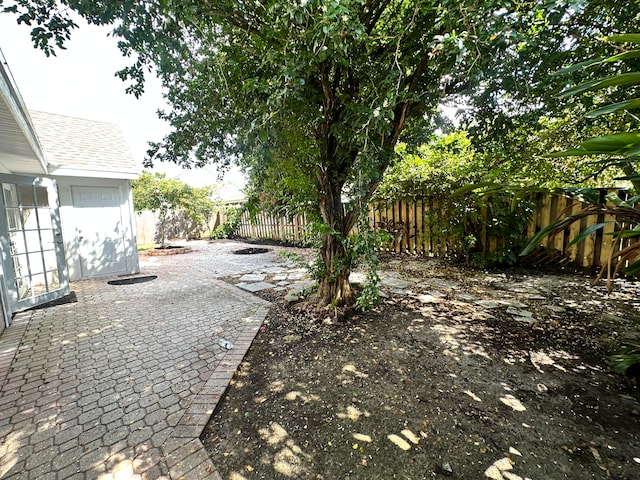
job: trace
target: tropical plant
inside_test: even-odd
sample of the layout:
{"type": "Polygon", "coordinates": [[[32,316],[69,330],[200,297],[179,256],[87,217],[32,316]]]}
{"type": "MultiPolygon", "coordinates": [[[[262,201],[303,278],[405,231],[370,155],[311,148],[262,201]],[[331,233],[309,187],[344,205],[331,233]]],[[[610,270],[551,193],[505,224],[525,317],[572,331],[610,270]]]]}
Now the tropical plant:
{"type": "MultiPolygon", "coordinates": [[[[526,254],[546,236],[560,232],[570,225],[588,216],[597,215],[609,215],[612,220],[598,223],[581,232],[571,243],[576,243],[583,240],[596,231],[612,223],[616,224],[613,245],[607,262],[596,279],[602,278],[606,272],[609,288],[613,277],[621,271],[632,276],[640,272],[640,243],[632,243],[624,247],[622,240],[640,236],[640,213],[634,208],[640,197],[622,200],[613,192],[606,197],[614,205],[600,204],[598,195],[590,194],[587,189],[576,190],[590,205],[572,214],[563,216],[537,234],[522,253],[526,254]]],[[[619,165],[630,174],[620,179],[632,181],[638,191],[640,186],[640,177],[635,169],[640,157],[640,131],[626,131],[590,138],[581,142],[577,147],[549,154],[549,157],[561,158],[575,156],[599,157],[598,161],[607,166],[619,165]]],[[[561,95],[568,96],[597,91],[606,99],[607,89],[614,87],[625,87],[627,92],[631,92],[630,88],[640,85],[640,72],[623,72],[581,83],[565,90],[561,95]]],[[[567,73],[604,64],[612,64],[640,58],[640,49],[626,49],[613,56],[595,58],[563,69],[560,73],[567,73]]],[[[629,98],[613,103],[603,103],[587,114],[593,118],[606,114],[625,113],[637,121],[632,111],[640,108],[640,99],[629,98]]],[[[617,44],[640,44],[640,34],[625,34],[607,37],[603,40],[617,44]]]]}
{"type": "MultiPolygon", "coordinates": [[[[617,164],[628,175],[622,178],[632,182],[636,190],[640,192],[640,176],[637,171],[637,163],[640,158],[640,131],[632,129],[632,125],[637,128],[638,119],[632,112],[640,108],[640,98],[633,98],[634,89],[640,86],[640,72],[624,71],[601,78],[592,79],[565,90],[561,95],[568,96],[597,92],[606,100],[587,114],[590,119],[606,115],[623,113],[632,119],[628,131],[620,131],[587,139],[574,148],[550,154],[549,156],[559,158],[578,156],[596,157],[606,168],[617,164]],[[625,98],[613,103],[606,101],[611,88],[621,90],[625,98]]],[[[640,211],[635,207],[640,201],[640,195],[626,200],[620,199],[616,193],[610,193],[606,198],[610,203],[600,203],[597,195],[584,189],[576,189],[574,193],[578,193],[589,203],[586,207],[574,213],[561,215],[559,219],[536,235],[521,254],[526,254],[546,236],[550,236],[562,231],[572,224],[592,215],[610,219],[591,226],[581,231],[570,243],[574,244],[584,240],[598,230],[614,223],[612,246],[607,261],[596,278],[597,283],[606,273],[609,291],[612,287],[612,280],[617,274],[636,275],[640,273],[640,211]]],[[[616,55],[592,59],[564,69],[560,73],[567,73],[600,65],[613,65],[628,62],[635,62],[640,56],[640,48],[621,48],[619,44],[640,44],[640,34],[623,34],[608,37],[603,40],[616,44],[620,50],[616,55]]],[[[628,343],[608,358],[609,365],[615,372],[640,377],[640,348],[637,343],[628,343]]]]}
{"type": "Polygon", "coordinates": [[[640,386],[640,343],[636,342],[623,342],[620,349],[615,353],[607,357],[607,362],[613,372],[626,376],[629,378],[634,378],[636,382],[636,386],[640,386]]]}

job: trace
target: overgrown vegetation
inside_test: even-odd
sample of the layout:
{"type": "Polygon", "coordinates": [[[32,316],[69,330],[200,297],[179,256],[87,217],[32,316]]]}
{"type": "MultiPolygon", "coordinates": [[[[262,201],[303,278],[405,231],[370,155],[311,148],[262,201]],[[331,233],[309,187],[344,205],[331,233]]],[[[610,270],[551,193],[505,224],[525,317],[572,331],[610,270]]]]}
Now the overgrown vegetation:
{"type": "Polygon", "coordinates": [[[211,239],[225,239],[234,237],[236,235],[241,222],[244,211],[243,207],[232,206],[226,208],[224,211],[226,218],[224,222],[211,231],[210,236],[211,239]]]}
{"type": "MultiPolygon", "coordinates": [[[[466,185],[475,184],[485,177],[492,169],[490,159],[476,151],[466,131],[458,131],[450,134],[435,136],[411,152],[405,143],[398,146],[398,159],[386,172],[374,198],[374,202],[388,203],[401,200],[412,202],[419,200],[429,205],[423,220],[436,246],[446,245],[446,251],[440,252],[480,267],[515,264],[518,253],[526,242],[526,228],[533,212],[533,202],[525,197],[514,202],[510,192],[496,190],[490,195],[479,195],[470,190],[459,196],[457,191],[466,185]],[[495,240],[496,248],[490,248],[482,242],[495,240]]],[[[390,232],[400,227],[390,224],[385,227],[390,232]]]]}
{"type": "Polygon", "coordinates": [[[131,83],[127,89],[138,96],[143,90],[144,76],[152,65],[163,81],[171,110],[160,114],[174,129],[162,142],[151,146],[148,161],[171,161],[186,165],[236,161],[248,169],[256,192],[267,192],[291,213],[304,211],[325,223],[320,251],[325,273],[318,290],[321,303],[353,304],[356,299],[349,283],[349,233],[358,222],[389,164],[394,161],[394,146],[403,139],[415,145],[441,123],[437,108],[445,101],[471,104],[469,126],[474,128],[474,138],[488,145],[481,151],[517,167],[530,164],[530,156],[521,155],[519,164],[511,161],[524,143],[531,145],[536,126],[526,115],[539,111],[536,92],[549,91],[541,81],[554,66],[570,57],[596,28],[613,31],[636,20],[637,4],[621,6],[605,0],[534,1],[529,3],[464,0],[417,1],[329,0],[247,2],[190,0],[178,2],[63,0],[59,9],[49,1],[21,0],[2,9],[17,15],[20,22],[37,25],[31,29],[35,45],[51,55],[62,46],[75,26],[70,11],[75,11],[93,24],[112,24],[121,49],[134,63],[117,74],[131,83]],[[522,128],[520,146],[501,142],[513,124],[522,128]]]}
{"type": "MultiPolygon", "coordinates": [[[[640,158],[640,133],[638,129],[640,121],[632,112],[640,108],[640,98],[632,98],[640,83],[640,72],[626,70],[616,71],[622,65],[635,66],[640,55],[640,49],[626,46],[640,44],[640,34],[622,34],[603,39],[614,44],[617,53],[612,56],[594,58],[566,68],[560,72],[566,74],[576,71],[604,66],[615,72],[605,77],[599,77],[574,85],[562,92],[562,96],[568,97],[598,92],[600,102],[585,116],[593,118],[609,115],[621,115],[632,120],[627,122],[623,131],[616,131],[584,140],[577,147],[548,155],[555,158],[576,157],[595,158],[603,169],[618,167],[628,175],[622,179],[631,181],[636,190],[640,189],[640,176],[637,170],[637,165],[640,158]],[[612,104],[611,98],[617,99],[612,104]]],[[[599,196],[586,190],[579,191],[588,206],[576,212],[563,215],[533,238],[523,253],[529,251],[545,237],[559,232],[586,217],[593,216],[604,220],[581,231],[571,242],[576,243],[584,240],[599,230],[613,224],[611,248],[607,263],[602,268],[595,282],[607,275],[609,290],[613,278],[619,273],[635,276],[640,273],[640,244],[636,241],[640,234],[640,214],[637,208],[640,195],[623,201],[614,193],[607,194],[606,202],[601,204],[599,196]]],[[[608,358],[613,370],[622,373],[632,372],[635,377],[640,369],[640,356],[637,344],[627,343],[616,353],[608,358]]]]}

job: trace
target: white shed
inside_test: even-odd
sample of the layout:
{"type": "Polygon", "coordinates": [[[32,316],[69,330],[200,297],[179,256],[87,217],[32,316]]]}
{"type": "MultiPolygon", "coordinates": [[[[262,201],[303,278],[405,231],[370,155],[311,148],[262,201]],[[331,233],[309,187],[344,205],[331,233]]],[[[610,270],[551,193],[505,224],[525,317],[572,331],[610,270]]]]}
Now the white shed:
{"type": "Polygon", "coordinates": [[[10,324],[12,313],[59,298],[69,293],[69,281],[105,276],[131,274],[139,271],[130,180],[137,177],[140,171],[118,127],[112,124],[40,112],[28,112],[3,58],[0,52],[0,213],[0,332],[10,324]]]}

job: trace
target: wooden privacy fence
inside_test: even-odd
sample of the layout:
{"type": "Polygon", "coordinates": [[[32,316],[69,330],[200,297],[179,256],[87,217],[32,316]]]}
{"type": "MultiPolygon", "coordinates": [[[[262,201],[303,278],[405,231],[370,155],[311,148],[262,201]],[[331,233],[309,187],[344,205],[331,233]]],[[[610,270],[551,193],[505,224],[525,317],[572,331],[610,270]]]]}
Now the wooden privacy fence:
{"type": "MultiPolygon", "coordinates": [[[[202,224],[198,225],[186,218],[184,214],[177,210],[169,210],[165,219],[165,234],[166,240],[181,238],[182,239],[190,239],[208,236],[214,229],[226,221],[228,208],[232,207],[236,208],[242,205],[237,202],[229,202],[215,209],[207,216],[202,224]]],[[[157,211],[144,210],[136,213],[135,217],[137,241],[138,245],[145,244],[152,244],[160,242],[161,234],[161,224],[159,212],[157,211]]]]}
{"type": "MultiPolygon", "coordinates": [[[[440,257],[459,254],[463,239],[449,227],[454,224],[455,210],[442,209],[442,202],[436,198],[428,198],[412,202],[398,201],[389,203],[372,205],[369,211],[369,223],[374,229],[386,231],[392,240],[383,247],[385,251],[440,257]]],[[[578,268],[588,269],[606,264],[613,241],[612,233],[617,227],[612,223],[590,235],[585,241],[569,247],[569,243],[581,231],[592,225],[612,220],[610,216],[590,216],[579,221],[552,238],[547,238],[543,241],[544,251],[538,251],[534,256],[535,263],[571,264],[578,268]]],[[[263,211],[251,219],[248,212],[244,212],[236,235],[244,238],[277,240],[288,242],[302,242],[305,237],[305,228],[308,223],[304,216],[276,217],[263,211]]],[[[547,226],[561,214],[575,213],[587,205],[573,198],[554,195],[539,195],[534,200],[536,207],[527,228],[526,236],[530,238],[547,226]]],[[[479,253],[495,252],[505,246],[505,240],[493,234],[489,225],[492,220],[484,207],[480,212],[482,221],[476,223],[482,226],[475,233],[479,253]]],[[[622,199],[629,197],[625,190],[603,190],[599,193],[602,202],[608,192],[613,191],[622,199]]],[[[222,213],[216,218],[217,222],[222,222],[226,215],[222,213]]],[[[626,239],[621,248],[636,240],[626,239]]]]}
{"type": "Polygon", "coordinates": [[[252,219],[248,211],[244,211],[242,217],[240,225],[236,234],[242,238],[261,239],[269,239],[295,243],[303,241],[305,234],[305,228],[308,223],[304,215],[295,215],[290,218],[273,216],[265,212],[260,212],[252,219]]]}

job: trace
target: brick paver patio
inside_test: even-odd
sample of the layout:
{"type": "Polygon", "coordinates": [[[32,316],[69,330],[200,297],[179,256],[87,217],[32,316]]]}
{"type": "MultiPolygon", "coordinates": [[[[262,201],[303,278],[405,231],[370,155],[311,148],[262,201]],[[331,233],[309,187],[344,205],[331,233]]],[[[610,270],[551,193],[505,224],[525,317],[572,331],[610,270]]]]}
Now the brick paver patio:
{"type": "Polygon", "coordinates": [[[73,283],[71,288],[77,296],[78,302],[18,314],[0,339],[0,479],[153,479],[157,478],[188,479],[220,478],[198,438],[266,315],[269,304],[247,292],[218,280],[216,276],[280,268],[274,253],[248,256],[231,255],[231,250],[247,245],[228,243],[198,246],[189,254],[161,257],[141,257],[141,275],[158,275],[156,280],[138,284],[114,286],[101,279],[73,283]],[[217,344],[220,337],[233,341],[234,348],[227,351],[217,344]]]}

